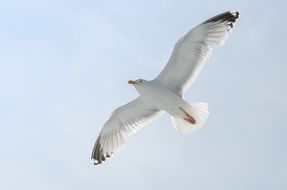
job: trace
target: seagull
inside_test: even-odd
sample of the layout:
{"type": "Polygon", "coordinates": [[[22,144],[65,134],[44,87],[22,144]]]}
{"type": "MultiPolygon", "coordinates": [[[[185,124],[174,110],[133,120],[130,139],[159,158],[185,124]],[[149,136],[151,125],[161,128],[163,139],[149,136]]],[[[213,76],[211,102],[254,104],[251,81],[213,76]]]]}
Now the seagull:
{"type": "Polygon", "coordinates": [[[133,85],[139,94],[137,98],[113,111],[106,121],[97,138],[91,156],[91,160],[94,165],[100,164],[112,155],[120,150],[125,143],[126,137],[131,135],[150,123],[166,112],[171,115],[172,122],[176,130],[183,133],[190,133],[202,127],[206,121],[209,113],[208,108],[208,104],[199,102],[193,103],[188,103],[183,97],[187,90],[196,78],[207,61],[214,47],[218,47],[223,45],[230,32],[239,16],[239,11],[228,11],[213,17],[193,28],[180,38],[176,43],[171,56],[163,70],[155,79],[149,81],[142,79],[128,81],[129,84],[133,85]]]}

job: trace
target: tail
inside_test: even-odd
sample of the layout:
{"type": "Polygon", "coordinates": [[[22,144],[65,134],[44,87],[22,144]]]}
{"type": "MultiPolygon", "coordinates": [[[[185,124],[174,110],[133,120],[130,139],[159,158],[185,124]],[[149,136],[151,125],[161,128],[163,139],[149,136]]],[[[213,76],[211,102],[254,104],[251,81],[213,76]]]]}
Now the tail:
{"type": "Polygon", "coordinates": [[[180,108],[184,113],[186,116],[187,117],[177,116],[171,116],[173,124],[176,130],[183,133],[190,133],[202,127],[206,121],[208,117],[209,113],[208,109],[208,105],[207,103],[203,103],[199,102],[197,103],[193,103],[188,106],[190,107],[181,108],[180,106],[180,108]]]}

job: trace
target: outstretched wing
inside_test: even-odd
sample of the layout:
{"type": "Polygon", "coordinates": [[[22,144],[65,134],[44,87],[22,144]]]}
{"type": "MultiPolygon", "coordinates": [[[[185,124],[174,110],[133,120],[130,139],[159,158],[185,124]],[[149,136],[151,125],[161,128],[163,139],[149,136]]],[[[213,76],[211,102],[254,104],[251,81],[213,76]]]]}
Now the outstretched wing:
{"type": "Polygon", "coordinates": [[[117,152],[124,144],[126,136],[128,136],[134,133],[154,120],[164,112],[157,108],[144,102],[144,101],[140,96],[134,100],[116,109],[110,116],[107,120],[102,129],[95,143],[91,157],[92,161],[95,165],[100,164],[113,154],[117,152]]]}
{"type": "Polygon", "coordinates": [[[224,45],[225,40],[228,36],[231,29],[239,16],[239,12],[236,11],[234,12],[229,11],[218,15],[214,17],[207,20],[201,24],[191,30],[177,41],[171,56],[167,64],[163,70],[156,79],[166,86],[178,93],[182,95],[191,84],[196,78],[200,72],[212,51],[213,47],[224,45]]]}

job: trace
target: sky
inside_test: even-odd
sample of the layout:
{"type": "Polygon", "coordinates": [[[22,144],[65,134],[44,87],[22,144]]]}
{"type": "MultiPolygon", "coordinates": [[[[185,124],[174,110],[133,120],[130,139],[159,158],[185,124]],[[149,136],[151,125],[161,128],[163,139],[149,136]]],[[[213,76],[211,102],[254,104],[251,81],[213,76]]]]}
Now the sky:
{"type": "Polygon", "coordinates": [[[11,190],[40,190],[84,189],[88,190],[117,189],[179,189],[249,190],[259,189],[264,190],[287,189],[287,146],[286,111],[287,107],[286,43],[287,23],[286,1],[280,0],[239,0],[161,1],[142,0],[136,1],[47,0],[7,1],[0,0],[0,178],[0,189],[11,190]],[[240,17],[224,46],[215,50],[202,72],[185,96],[188,102],[208,102],[210,110],[209,119],[203,128],[191,134],[185,135],[175,131],[167,114],[127,139],[126,147],[101,165],[96,167],[90,164],[90,155],[95,141],[109,113],[137,96],[136,90],[127,84],[127,80],[136,78],[153,79],[161,71],[168,59],[175,43],[182,34],[206,19],[228,10],[240,10],[240,17]]]}

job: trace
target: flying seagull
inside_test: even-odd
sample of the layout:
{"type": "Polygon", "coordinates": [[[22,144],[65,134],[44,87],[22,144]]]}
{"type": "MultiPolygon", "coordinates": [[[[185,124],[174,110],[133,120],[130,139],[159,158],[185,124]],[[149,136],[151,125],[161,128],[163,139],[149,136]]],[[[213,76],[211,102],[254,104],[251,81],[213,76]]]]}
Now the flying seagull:
{"type": "Polygon", "coordinates": [[[126,137],[134,133],[156,119],[165,112],[170,114],[174,126],[177,131],[184,133],[189,133],[201,128],[206,121],[209,113],[207,103],[189,103],[183,99],[183,96],[194,80],[195,80],[205,64],[214,47],[222,46],[239,16],[239,11],[228,11],[211,18],[192,29],[180,38],[175,45],[173,52],[168,62],[162,72],[154,79],[149,81],[143,79],[133,80],[129,80],[128,83],[133,85],[139,94],[139,97],[113,111],[105,123],[95,143],[91,157],[92,163],[96,165],[101,163],[118,151],[124,145],[126,137]]]}

